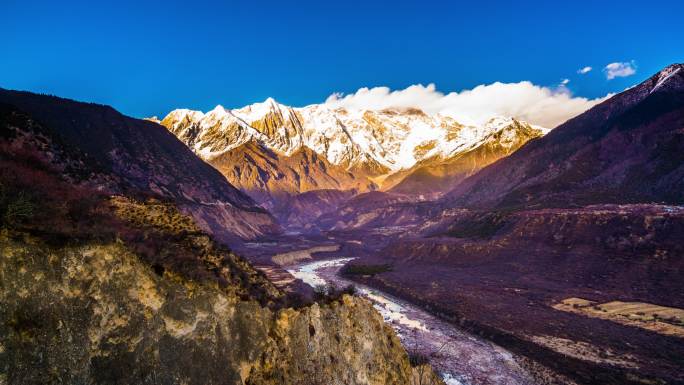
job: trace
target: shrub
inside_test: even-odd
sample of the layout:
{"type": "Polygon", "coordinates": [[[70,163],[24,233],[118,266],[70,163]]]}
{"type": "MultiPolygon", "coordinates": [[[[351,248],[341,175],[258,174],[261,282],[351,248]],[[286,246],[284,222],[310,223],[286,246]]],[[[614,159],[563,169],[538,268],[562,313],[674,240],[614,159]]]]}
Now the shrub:
{"type": "Polygon", "coordinates": [[[429,359],[428,356],[416,350],[410,350],[409,352],[408,350],[409,361],[411,365],[411,366],[415,367],[427,364],[429,363],[429,359]]]}
{"type": "Polygon", "coordinates": [[[321,303],[328,303],[340,300],[344,294],[351,295],[355,295],[357,292],[355,285],[349,285],[342,289],[338,289],[333,283],[329,283],[326,285],[316,285],[314,288],[314,301],[321,303]]]}
{"type": "Polygon", "coordinates": [[[471,238],[484,239],[493,237],[500,230],[510,221],[511,216],[508,211],[494,211],[492,212],[478,213],[471,217],[458,220],[449,227],[446,235],[457,238],[471,238]]]}
{"type": "Polygon", "coordinates": [[[312,305],[312,301],[301,293],[297,292],[289,292],[284,296],[282,298],[282,302],[279,307],[290,307],[296,309],[300,309],[312,305]]]}
{"type": "Polygon", "coordinates": [[[2,223],[3,227],[14,227],[20,223],[25,221],[33,217],[35,210],[35,205],[24,192],[20,192],[13,196],[5,196],[3,193],[0,199],[0,213],[2,216],[2,223]]]}

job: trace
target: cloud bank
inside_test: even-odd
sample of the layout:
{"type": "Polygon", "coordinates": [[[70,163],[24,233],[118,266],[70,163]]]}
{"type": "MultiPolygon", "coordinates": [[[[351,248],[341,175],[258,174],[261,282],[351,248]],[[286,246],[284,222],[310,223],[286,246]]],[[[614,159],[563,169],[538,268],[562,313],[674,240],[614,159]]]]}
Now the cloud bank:
{"type": "Polygon", "coordinates": [[[636,73],[636,66],[634,62],[616,62],[608,64],[603,70],[608,80],[613,79],[617,77],[625,77],[630,76],[636,73]]]}
{"type": "Polygon", "coordinates": [[[585,74],[589,72],[593,69],[591,66],[585,66],[577,71],[578,74],[585,74]]]}
{"type": "Polygon", "coordinates": [[[523,81],[518,83],[502,83],[498,82],[486,85],[480,85],[470,90],[445,94],[437,90],[434,84],[409,86],[405,89],[392,91],[387,87],[362,88],[352,94],[346,95],[335,93],[328,97],[326,104],[333,108],[342,107],[349,109],[362,109],[377,110],[389,108],[419,108],[430,114],[438,113],[450,116],[465,124],[480,124],[495,116],[504,116],[517,118],[536,125],[552,128],[581,113],[611,96],[591,100],[583,97],[574,97],[564,85],[554,89],[535,85],[528,81],[523,81]]]}

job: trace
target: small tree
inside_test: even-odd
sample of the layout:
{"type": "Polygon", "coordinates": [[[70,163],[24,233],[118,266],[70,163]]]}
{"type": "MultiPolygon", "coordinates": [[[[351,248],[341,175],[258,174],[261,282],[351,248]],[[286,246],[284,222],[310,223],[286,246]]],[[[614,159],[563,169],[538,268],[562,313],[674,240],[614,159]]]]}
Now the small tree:
{"type": "Polygon", "coordinates": [[[12,192],[4,185],[0,183],[0,218],[2,222],[2,227],[11,228],[16,226],[20,223],[32,217],[35,212],[35,205],[24,191],[12,192]]]}

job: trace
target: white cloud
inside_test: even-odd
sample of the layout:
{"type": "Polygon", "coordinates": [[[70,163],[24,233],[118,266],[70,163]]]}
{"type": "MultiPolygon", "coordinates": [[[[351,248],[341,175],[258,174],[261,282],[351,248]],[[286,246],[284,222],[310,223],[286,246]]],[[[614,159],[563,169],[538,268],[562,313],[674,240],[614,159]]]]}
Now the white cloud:
{"type": "Polygon", "coordinates": [[[495,116],[505,116],[514,117],[541,126],[552,128],[581,113],[612,95],[592,100],[581,97],[573,97],[570,91],[562,85],[554,89],[535,85],[528,81],[515,83],[502,83],[498,82],[486,85],[480,85],[470,90],[445,94],[437,90],[434,84],[424,85],[412,85],[405,89],[392,91],[388,87],[362,88],[352,94],[346,95],[335,93],[329,96],[326,103],[332,107],[342,107],[350,109],[365,109],[376,110],[388,108],[419,108],[430,114],[439,113],[451,116],[463,123],[470,124],[482,123],[495,116]]]}
{"type": "Polygon", "coordinates": [[[585,74],[589,72],[593,69],[591,66],[585,66],[577,71],[578,74],[585,74]]]}
{"type": "Polygon", "coordinates": [[[560,84],[563,86],[567,85],[570,81],[570,80],[566,78],[562,80],[560,84]]]}
{"type": "Polygon", "coordinates": [[[616,62],[608,64],[603,70],[608,80],[613,79],[617,77],[625,77],[630,76],[636,73],[636,66],[633,60],[632,62],[616,62]]]}

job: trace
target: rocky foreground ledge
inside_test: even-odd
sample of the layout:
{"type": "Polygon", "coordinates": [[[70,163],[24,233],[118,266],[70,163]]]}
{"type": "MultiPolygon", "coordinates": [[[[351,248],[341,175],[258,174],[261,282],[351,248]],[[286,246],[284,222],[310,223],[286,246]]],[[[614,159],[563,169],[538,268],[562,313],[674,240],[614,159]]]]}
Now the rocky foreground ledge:
{"type": "MultiPolygon", "coordinates": [[[[0,384],[46,384],[50,383],[127,384],[396,384],[441,383],[429,369],[411,366],[407,354],[394,333],[366,300],[346,295],[337,301],[294,308],[273,309],[254,299],[244,299],[245,293],[219,284],[189,279],[175,272],[152,267],[122,242],[85,242],[75,245],[56,246],[28,234],[5,232],[0,238],[0,384]]],[[[244,280],[255,280],[244,274],[244,280]]]]}

